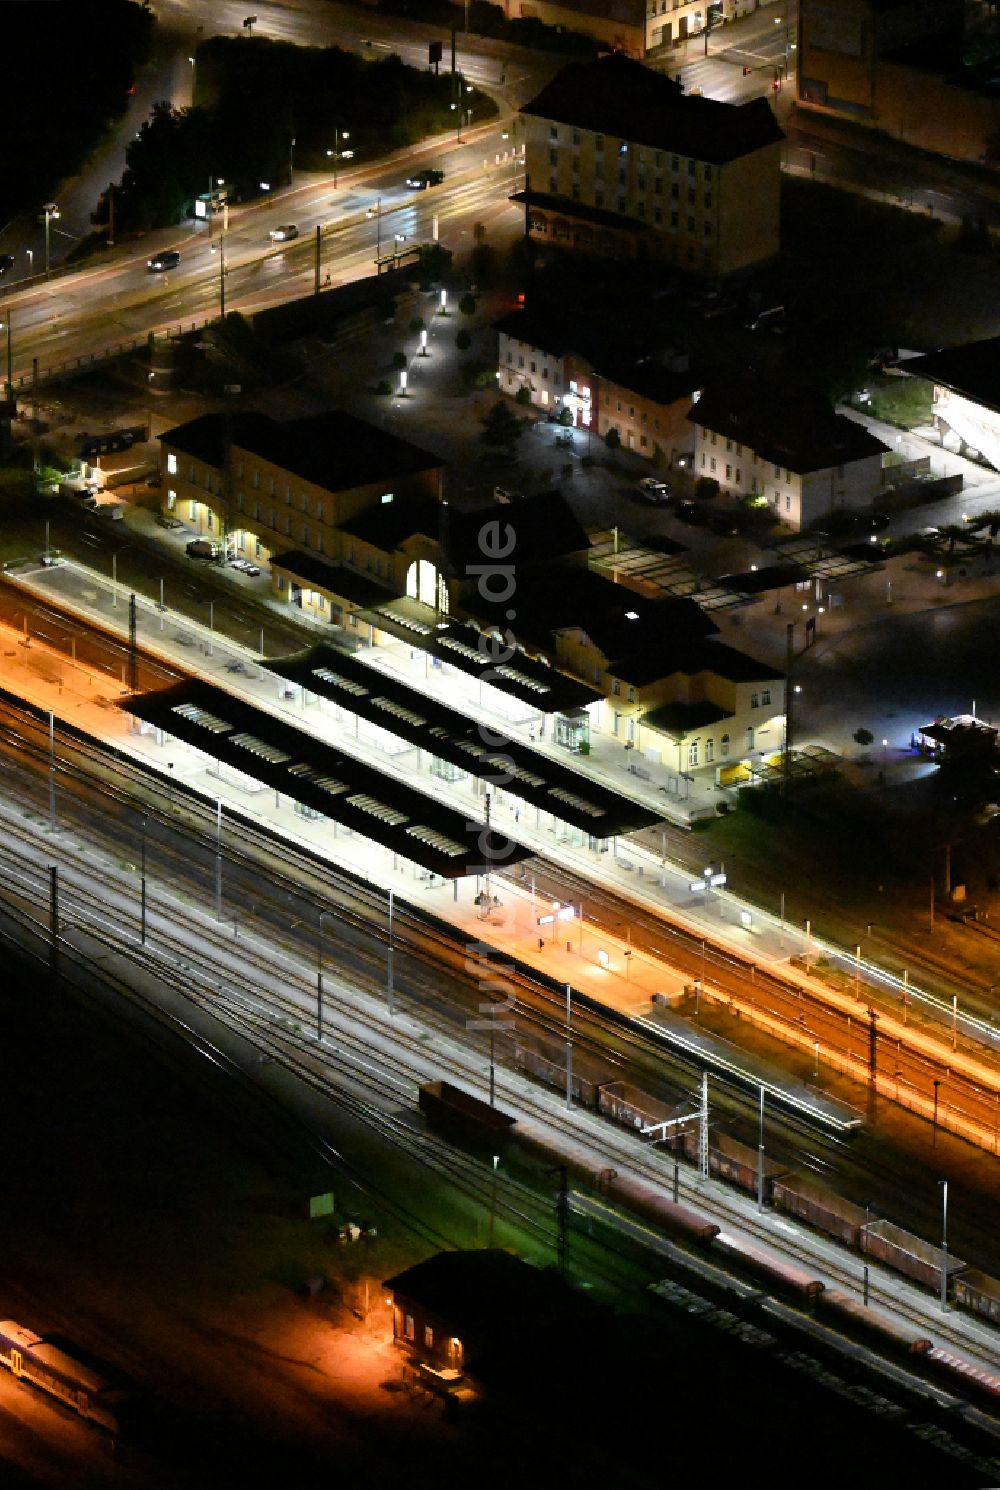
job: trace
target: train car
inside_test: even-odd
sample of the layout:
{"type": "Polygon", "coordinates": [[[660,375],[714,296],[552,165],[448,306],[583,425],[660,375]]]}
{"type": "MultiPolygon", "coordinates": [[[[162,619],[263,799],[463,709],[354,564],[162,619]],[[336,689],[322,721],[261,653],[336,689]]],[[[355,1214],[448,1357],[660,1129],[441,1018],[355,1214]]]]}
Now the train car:
{"type": "Polygon", "coordinates": [[[419,1087],[419,1107],[432,1125],[448,1135],[477,1147],[484,1147],[493,1152],[501,1151],[516,1124],[515,1118],[444,1080],[434,1080],[419,1087]]]}
{"type": "Polygon", "coordinates": [[[995,1323],[1000,1323],[1000,1280],[995,1279],[972,1268],[969,1268],[951,1278],[954,1299],[959,1306],[990,1320],[995,1323]]]}
{"type": "Polygon", "coordinates": [[[765,1248],[729,1233],[720,1231],[711,1244],[710,1250],[735,1266],[754,1275],[782,1292],[814,1300],[825,1290],[825,1284],[811,1273],[787,1261],[765,1248]]]}
{"type": "Polygon", "coordinates": [[[851,1296],[835,1289],[825,1289],[819,1300],[822,1312],[831,1316],[832,1320],[852,1333],[874,1336],[881,1342],[894,1345],[908,1353],[922,1353],[932,1349],[932,1341],[916,1333],[912,1327],[902,1324],[876,1307],[862,1304],[851,1296]]]}
{"type": "MultiPolygon", "coordinates": [[[[708,1162],[710,1173],[728,1181],[756,1196],[758,1188],[758,1151],[717,1130],[712,1130],[709,1137],[708,1162]]],[[[771,1200],[774,1180],[789,1173],[786,1166],[769,1159],[765,1153],[763,1169],[764,1180],[763,1193],[765,1201],[771,1200]]],[[[699,1155],[699,1138],[695,1128],[684,1131],[679,1141],[686,1156],[697,1164],[699,1155]]]]}
{"type": "Polygon", "coordinates": [[[0,1321],[0,1360],[17,1378],[26,1380],[69,1405],[81,1416],[98,1424],[114,1434],[119,1427],[119,1411],[124,1395],[91,1369],[54,1344],[11,1320],[0,1321]]]}
{"type": "Polygon", "coordinates": [[[608,1203],[633,1212],[671,1235],[681,1239],[705,1243],[712,1241],[719,1233],[720,1227],[693,1209],[662,1195],[651,1187],[613,1173],[601,1183],[601,1196],[608,1203]]]}
{"type": "Polygon", "coordinates": [[[663,1102],[630,1083],[619,1079],[601,1083],[597,1095],[597,1110],[619,1124],[641,1131],[677,1117],[683,1111],[679,1105],[663,1102]]]}
{"type": "Polygon", "coordinates": [[[878,1219],[863,1227],[860,1238],[861,1251],[883,1262],[891,1268],[932,1289],[939,1289],[943,1270],[951,1280],[953,1274],[966,1270],[967,1264],[950,1253],[946,1253],[922,1239],[883,1219],[878,1219]]]}
{"type": "Polygon", "coordinates": [[[860,1243],[861,1232],[866,1220],[866,1211],[819,1185],[793,1174],[773,1178],[770,1199],[775,1208],[805,1221],[824,1233],[856,1248],[860,1243]]]}
{"type": "MultiPolygon", "coordinates": [[[[519,1039],[514,1046],[513,1059],[515,1066],[552,1088],[566,1092],[566,1060],[564,1051],[525,1042],[519,1039]]],[[[588,1060],[579,1052],[574,1051],[571,1072],[571,1093],[576,1102],[593,1110],[597,1108],[601,1083],[608,1079],[608,1069],[588,1060]]]]}
{"type": "Polygon", "coordinates": [[[942,1348],[932,1346],[924,1354],[923,1359],[941,1375],[958,1378],[994,1404],[1000,1404],[1000,1376],[989,1372],[942,1348]]]}

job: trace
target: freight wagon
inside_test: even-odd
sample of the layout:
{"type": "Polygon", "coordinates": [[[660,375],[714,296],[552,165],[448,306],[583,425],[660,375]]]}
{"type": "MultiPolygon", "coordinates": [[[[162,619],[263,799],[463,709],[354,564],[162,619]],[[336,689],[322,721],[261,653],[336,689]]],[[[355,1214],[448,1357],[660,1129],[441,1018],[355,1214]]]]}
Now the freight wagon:
{"type": "Polygon", "coordinates": [[[472,1095],[444,1080],[436,1080],[423,1084],[419,1090],[419,1107],[431,1124],[446,1134],[478,1147],[486,1147],[492,1152],[500,1152],[516,1123],[516,1119],[472,1095]]]}
{"type": "Polygon", "coordinates": [[[1000,1282],[972,1268],[968,1268],[951,1279],[955,1302],[960,1306],[996,1323],[1000,1323],[1000,1282]]]}
{"type": "Polygon", "coordinates": [[[117,1434],[119,1426],[119,1409],[125,1394],[113,1387],[88,1366],[84,1365],[58,1346],[11,1320],[0,1321],[0,1360],[17,1378],[27,1380],[66,1403],[81,1416],[117,1434]]]}
{"type": "MultiPolygon", "coordinates": [[[[757,1195],[759,1155],[756,1150],[723,1133],[713,1130],[709,1134],[708,1157],[709,1172],[738,1186],[753,1195],[757,1195]]],[[[688,1129],[673,1140],[668,1139],[668,1144],[673,1148],[679,1143],[687,1157],[697,1164],[699,1155],[699,1139],[696,1129],[688,1129]]],[[[775,1179],[788,1173],[786,1166],[769,1159],[765,1153],[763,1168],[764,1183],[763,1190],[764,1200],[770,1200],[775,1179]]]]}
{"type": "Polygon", "coordinates": [[[632,1211],[671,1234],[683,1238],[705,1243],[717,1236],[720,1230],[718,1225],[686,1205],[670,1200],[650,1187],[612,1173],[601,1184],[601,1194],[612,1205],[617,1204],[632,1211]]]}
{"type": "Polygon", "coordinates": [[[862,1228],[860,1243],[862,1252],[878,1259],[893,1269],[932,1289],[939,1289],[943,1270],[948,1278],[966,1268],[967,1264],[950,1253],[946,1253],[922,1239],[883,1219],[878,1219],[862,1228]]]}
{"type": "Polygon", "coordinates": [[[771,1199],[775,1208],[806,1221],[819,1230],[851,1246],[858,1246],[866,1218],[866,1211],[821,1186],[795,1175],[787,1175],[774,1179],[771,1188],[771,1199]]]}
{"type": "Polygon", "coordinates": [[[807,1271],[794,1265],[770,1250],[733,1234],[720,1231],[711,1244],[711,1250],[720,1254],[736,1266],[754,1274],[783,1292],[814,1299],[824,1291],[825,1284],[807,1271]]]}

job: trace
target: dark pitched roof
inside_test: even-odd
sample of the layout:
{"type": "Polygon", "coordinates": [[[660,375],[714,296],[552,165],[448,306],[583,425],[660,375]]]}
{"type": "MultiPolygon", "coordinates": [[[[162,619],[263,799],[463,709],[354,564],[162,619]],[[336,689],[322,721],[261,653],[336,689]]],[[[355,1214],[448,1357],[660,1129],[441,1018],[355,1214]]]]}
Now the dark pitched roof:
{"type": "Polygon", "coordinates": [[[592,61],[568,64],[520,112],[610,135],[624,140],[673,151],[718,165],[780,141],[784,136],[765,97],[736,106],[701,96],[685,96],[674,81],[617,52],[592,61]]]}
{"type": "Polygon", "coordinates": [[[665,406],[691,396],[700,384],[700,377],[687,365],[687,357],[661,359],[657,351],[638,352],[633,336],[618,339],[606,318],[588,318],[584,313],[572,317],[551,313],[540,306],[512,312],[494,323],[494,330],[554,356],[577,355],[590,365],[596,375],[665,406]]]}
{"type": "Polygon", "coordinates": [[[644,713],[642,722],[659,731],[683,737],[693,730],[707,727],[730,717],[727,711],[708,701],[701,701],[696,703],[668,702],[644,713]]]}
{"type": "Polygon", "coordinates": [[[906,374],[922,377],[967,397],[995,411],[1000,413],[1000,336],[935,351],[919,357],[908,359],[899,366],[906,374]]]}
{"type": "Polygon", "coordinates": [[[550,491],[514,504],[493,503],[479,509],[463,510],[430,499],[412,498],[370,508],[342,524],[342,531],[391,552],[417,533],[440,543],[452,572],[461,573],[471,564],[490,562],[490,555],[484,548],[484,533],[493,523],[500,526],[485,539],[488,549],[508,546],[507,528],[513,532],[513,549],[504,562],[525,566],[584,552],[590,548],[589,538],[560,492],[550,491]]]}
{"type": "MultiPolygon", "coordinates": [[[[516,632],[551,650],[556,632],[577,628],[583,630],[609,661],[609,670],[627,679],[626,667],[638,673],[654,666],[653,678],[663,675],[658,662],[666,651],[674,652],[682,645],[687,648],[718,628],[692,600],[682,598],[650,599],[593,570],[568,565],[556,571],[529,571],[518,575],[516,632]]],[[[487,620],[495,610],[497,624],[506,628],[506,601],[492,607],[478,595],[468,601],[469,608],[487,620]]]]}
{"type": "Polygon", "coordinates": [[[505,1336],[523,1349],[522,1328],[529,1323],[533,1334],[556,1313],[598,1310],[595,1304],[569,1287],[557,1274],[537,1268],[500,1249],[441,1252],[383,1282],[398,1297],[418,1304],[464,1334],[505,1336]]]}
{"type": "MultiPolygon", "coordinates": [[[[263,413],[234,412],[230,417],[232,444],[330,491],[346,490],[444,466],[441,458],[341,411],[330,411],[320,415],[280,422],[263,413]]],[[[222,412],[204,415],[160,434],[159,440],[220,469],[224,459],[226,417],[222,412]]]]}
{"type": "Polygon", "coordinates": [[[767,460],[800,474],[845,464],[887,451],[889,447],[856,421],[835,413],[824,400],[803,395],[793,396],[772,390],[747,396],[734,390],[715,389],[704,392],[687,414],[690,422],[742,443],[767,460]]]}
{"type": "Polygon", "coordinates": [[[392,503],[375,505],[344,521],[339,527],[342,532],[388,552],[395,550],[408,539],[418,534],[434,539],[439,537],[444,506],[435,499],[422,497],[395,499],[392,503]]]}
{"type": "Polygon", "coordinates": [[[272,556],[271,567],[288,573],[295,579],[321,587],[346,600],[362,607],[376,606],[394,598],[397,592],[390,587],[348,566],[325,559],[321,556],[305,551],[293,551],[272,556]]]}

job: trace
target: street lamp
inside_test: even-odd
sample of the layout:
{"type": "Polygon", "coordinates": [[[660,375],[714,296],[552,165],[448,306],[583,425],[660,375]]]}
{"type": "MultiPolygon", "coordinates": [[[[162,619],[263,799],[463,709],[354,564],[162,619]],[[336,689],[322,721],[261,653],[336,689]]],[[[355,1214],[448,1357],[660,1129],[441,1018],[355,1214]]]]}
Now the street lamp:
{"type": "Polygon", "coordinates": [[[224,237],[219,240],[218,246],[213,244],[210,250],[212,254],[218,253],[220,274],[219,285],[220,309],[220,321],[224,321],[226,312],[225,301],[225,241],[224,237]]]}
{"type": "Polygon", "coordinates": [[[45,235],[45,274],[47,278],[50,271],[50,227],[51,221],[59,219],[61,214],[57,204],[50,202],[45,204],[43,208],[45,235]]]}
{"type": "Polygon", "coordinates": [[[337,186],[337,159],[353,159],[354,150],[346,149],[341,151],[340,144],[342,138],[345,142],[350,139],[350,134],[346,130],[342,132],[335,127],[335,149],[326,151],[327,158],[331,158],[333,162],[333,185],[335,190],[337,186]]]}
{"type": "Polygon", "coordinates": [[[944,1312],[947,1308],[947,1226],[948,1204],[948,1179],[942,1179],[937,1182],[942,1191],[942,1261],[940,1287],[940,1297],[941,1307],[944,1312]]]}
{"type": "Polygon", "coordinates": [[[6,333],[6,397],[8,401],[13,397],[13,363],[12,340],[11,311],[8,307],[4,321],[0,323],[0,329],[5,329],[6,333]]]}

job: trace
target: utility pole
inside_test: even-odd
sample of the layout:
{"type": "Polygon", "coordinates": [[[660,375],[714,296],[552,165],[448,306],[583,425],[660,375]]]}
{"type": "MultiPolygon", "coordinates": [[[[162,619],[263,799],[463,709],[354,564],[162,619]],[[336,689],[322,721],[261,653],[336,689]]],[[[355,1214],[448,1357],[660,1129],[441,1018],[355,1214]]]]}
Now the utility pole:
{"type": "Polygon", "coordinates": [[[13,397],[13,354],[12,331],[12,309],[9,304],[3,317],[6,333],[6,398],[9,402],[13,397]]]}
{"type": "Polygon", "coordinates": [[[324,996],[323,973],[324,955],[323,930],[324,912],[320,912],[318,923],[317,948],[317,1041],[321,1044],[323,1037],[323,1010],[324,996]]]}
{"type": "Polygon", "coordinates": [[[764,1103],[765,1097],[763,1083],[760,1087],[759,1106],[759,1131],[758,1154],[757,1199],[758,1214],[763,1211],[764,1195],[764,1103]]]}
{"type": "Polygon", "coordinates": [[[794,633],[794,622],[789,622],[786,627],[785,725],[783,759],[783,790],[787,792],[789,786],[791,774],[794,687],[792,679],[794,633]]]}
{"type": "Polygon", "coordinates": [[[218,798],[217,805],[217,820],[215,878],[215,896],[216,918],[220,922],[222,918],[222,842],[223,810],[222,801],[218,798]]]}
{"type": "Polygon", "coordinates": [[[146,867],[146,827],[147,819],[143,816],[141,825],[142,831],[140,850],[140,944],[145,947],[147,937],[147,890],[146,867]]]}
{"type": "Polygon", "coordinates": [[[137,611],[136,596],[134,592],[129,595],[129,651],[128,664],[129,692],[133,697],[138,691],[138,661],[137,638],[137,611]]]}
{"type": "Polygon", "coordinates": [[[566,1071],[566,1106],[568,1111],[572,1106],[572,1049],[571,1026],[571,1013],[572,985],[568,981],[566,987],[566,1039],[565,1043],[566,1071]]]}
{"type": "Polygon", "coordinates": [[[56,972],[58,965],[59,911],[58,896],[58,867],[54,865],[50,867],[50,969],[56,972]]]}
{"type": "Polygon", "coordinates": [[[701,1098],[699,1116],[699,1171],[702,1179],[708,1179],[709,1169],[708,1096],[708,1072],[703,1070],[701,1084],[701,1098]]]}
{"type": "Polygon", "coordinates": [[[395,1011],[394,988],[394,925],[393,921],[394,895],[393,889],[391,887],[388,892],[388,932],[387,955],[387,1000],[390,1017],[394,1017],[395,1011]]]}
{"type": "Polygon", "coordinates": [[[49,753],[50,757],[49,770],[49,801],[50,831],[54,832],[56,827],[56,779],[54,711],[49,710],[49,753]]]}
{"type": "Polygon", "coordinates": [[[320,291],[321,257],[321,237],[322,229],[321,224],[317,224],[315,231],[314,276],[314,294],[319,295],[320,291]]]}

